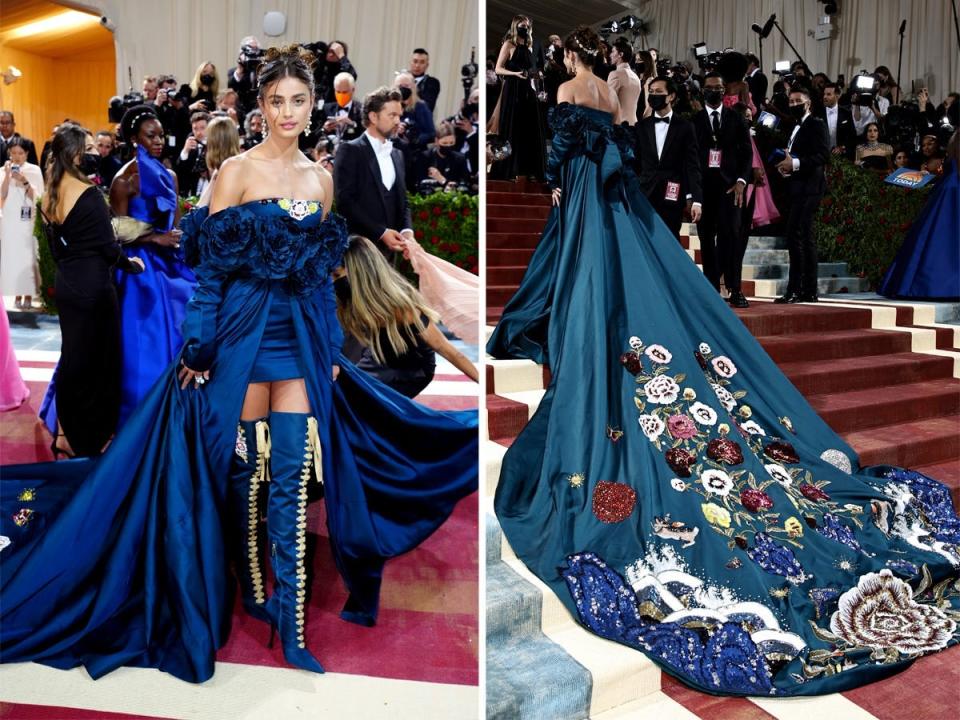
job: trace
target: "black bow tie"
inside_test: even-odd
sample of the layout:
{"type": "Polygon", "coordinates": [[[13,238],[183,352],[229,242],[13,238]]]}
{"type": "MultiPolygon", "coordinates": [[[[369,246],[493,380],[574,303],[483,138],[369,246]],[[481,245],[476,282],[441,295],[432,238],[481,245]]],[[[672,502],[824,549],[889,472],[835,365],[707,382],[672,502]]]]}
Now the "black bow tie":
{"type": "Polygon", "coordinates": [[[661,122],[669,124],[671,118],[667,117],[655,117],[654,120],[656,122],[661,122]]]}

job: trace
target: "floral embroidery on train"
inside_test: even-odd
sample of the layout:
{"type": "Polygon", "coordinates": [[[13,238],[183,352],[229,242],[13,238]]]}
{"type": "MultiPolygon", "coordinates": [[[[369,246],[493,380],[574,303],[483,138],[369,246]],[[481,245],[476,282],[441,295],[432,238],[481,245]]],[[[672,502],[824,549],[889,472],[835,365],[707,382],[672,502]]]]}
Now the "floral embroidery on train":
{"type": "Polygon", "coordinates": [[[801,636],[783,630],[773,611],[761,603],[741,600],[734,591],[721,585],[709,584],[689,573],[683,559],[669,546],[655,548],[626,568],[626,578],[593,553],[582,553],[569,556],[562,573],[576,605],[581,622],[600,635],[644,651],[690,681],[712,691],[770,695],[777,694],[772,680],[779,669],[789,663],[808,647],[801,636]]]}

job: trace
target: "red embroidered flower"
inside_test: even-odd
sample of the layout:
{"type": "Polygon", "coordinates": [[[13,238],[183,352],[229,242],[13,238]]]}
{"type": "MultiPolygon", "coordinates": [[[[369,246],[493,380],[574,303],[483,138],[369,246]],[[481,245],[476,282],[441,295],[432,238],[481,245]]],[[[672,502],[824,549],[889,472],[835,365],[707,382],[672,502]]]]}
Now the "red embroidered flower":
{"type": "Polygon", "coordinates": [[[755,513],[762,509],[767,509],[773,507],[773,501],[765,492],[755,489],[749,488],[742,491],[740,496],[741,503],[749,510],[755,513]]]}
{"type": "Polygon", "coordinates": [[[818,487],[810,484],[804,483],[799,486],[800,492],[807,498],[813,501],[830,500],[830,496],[818,487]]]}
{"type": "Polygon", "coordinates": [[[677,414],[669,417],[667,421],[667,427],[670,434],[676,439],[689,439],[695,437],[698,431],[695,423],[689,416],[677,414]]]}
{"type": "Polygon", "coordinates": [[[707,448],[707,455],[712,459],[727,465],[737,465],[743,462],[744,458],[740,446],[735,442],[726,438],[716,438],[709,442],[707,448]]]}
{"type": "Polygon", "coordinates": [[[592,509],[594,514],[602,523],[616,523],[627,519],[634,509],[636,502],[636,492],[628,486],[622,483],[601,481],[597,483],[594,492],[592,509]]]}
{"type": "Polygon", "coordinates": [[[433,209],[433,215],[438,216],[442,214],[442,209],[438,206],[434,206],[433,209]]]}
{"type": "Polygon", "coordinates": [[[769,443],[764,449],[764,454],[768,457],[780,462],[791,463],[795,463],[799,462],[799,458],[794,447],[790,444],[782,440],[769,443]]]}
{"type": "Polygon", "coordinates": [[[620,357],[620,362],[628,372],[634,375],[638,375],[643,369],[642,361],[638,352],[624,352],[620,357]]]}
{"type": "Polygon", "coordinates": [[[675,473],[681,477],[690,477],[691,473],[690,468],[696,460],[696,455],[689,451],[679,448],[672,448],[665,453],[665,457],[668,464],[675,473]]]}
{"type": "Polygon", "coordinates": [[[419,219],[423,220],[427,220],[429,217],[429,213],[425,210],[421,210],[418,214],[419,219]]]}

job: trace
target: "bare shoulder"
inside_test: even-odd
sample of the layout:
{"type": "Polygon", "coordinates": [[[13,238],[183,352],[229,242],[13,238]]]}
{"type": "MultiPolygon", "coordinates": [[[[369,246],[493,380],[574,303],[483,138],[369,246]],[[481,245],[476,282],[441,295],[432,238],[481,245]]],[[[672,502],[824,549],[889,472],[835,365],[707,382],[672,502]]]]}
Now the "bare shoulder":
{"type": "Polygon", "coordinates": [[[249,168],[250,162],[243,154],[226,159],[219,169],[216,182],[214,183],[213,196],[210,202],[210,214],[215,213],[225,208],[240,204],[245,190],[245,171],[249,168]]]}
{"type": "Polygon", "coordinates": [[[575,94],[575,89],[574,80],[572,79],[561,84],[558,89],[557,97],[558,103],[565,102],[571,103],[574,102],[575,94]]]}

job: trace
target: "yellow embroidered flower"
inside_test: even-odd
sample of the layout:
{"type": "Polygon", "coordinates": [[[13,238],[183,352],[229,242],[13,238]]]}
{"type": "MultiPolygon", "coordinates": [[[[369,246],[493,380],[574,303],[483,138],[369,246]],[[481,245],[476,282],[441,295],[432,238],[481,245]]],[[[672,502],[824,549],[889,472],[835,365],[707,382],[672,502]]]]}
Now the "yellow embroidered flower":
{"type": "Polygon", "coordinates": [[[723,423],[718,426],[717,430],[720,435],[725,437],[729,433],[730,429],[729,424],[723,423]]]}
{"type": "Polygon", "coordinates": [[[31,488],[27,488],[22,490],[18,496],[18,500],[27,502],[36,500],[36,493],[35,489],[31,488]]]}
{"type": "Polygon", "coordinates": [[[740,414],[743,418],[748,419],[752,416],[752,409],[746,405],[742,405],[739,411],[740,414]]]}
{"type": "Polygon", "coordinates": [[[793,538],[799,537],[803,535],[803,528],[801,522],[795,517],[792,516],[786,520],[784,524],[785,529],[790,537],[793,538]]]}
{"type": "Polygon", "coordinates": [[[701,508],[703,513],[706,518],[711,524],[726,528],[730,527],[731,521],[731,517],[728,511],[724,508],[713,503],[702,503],[701,508]]]}
{"type": "Polygon", "coordinates": [[[578,488],[582,486],[585,480],[585,475],[582,473],[575,473],[568,476],[568,480],[571,487],[578,488]]]}
{"type": "Polygon", "coordinates": [[[684,400],[691,401],[695,400],[697,396],[695,391],[691,388],[685,388],[683,392],[683,396],[684,400]]]}

